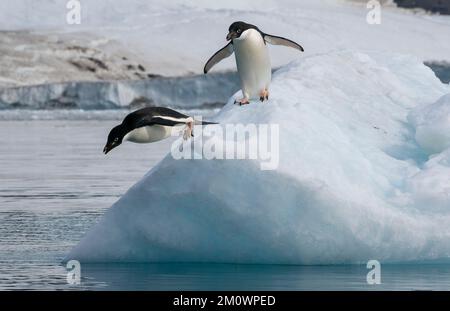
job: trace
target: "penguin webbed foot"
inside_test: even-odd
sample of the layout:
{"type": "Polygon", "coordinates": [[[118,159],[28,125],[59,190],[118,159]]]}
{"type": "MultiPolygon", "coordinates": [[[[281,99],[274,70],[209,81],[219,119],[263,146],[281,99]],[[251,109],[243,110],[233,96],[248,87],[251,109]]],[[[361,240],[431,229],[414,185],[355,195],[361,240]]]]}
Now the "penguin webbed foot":
{"type": "Polygon", "coordinates": [[[263,102],[265,101],[263,100],[268,100],[269,98],[269,92],[267,90],[263,90],[262,92],[261,90],[260,97],[260,101],[263,102]]]}
{"type": "Polygon", "coordinates": [[[248,98],[243,98],[239,100],[235,100],[234,104],[239,104],[239,106],[246,105],[250,103],[248,98]]]}
{"type": "Polygon", "coordinates": [[[184,140],[188,140],[190,137],[194,137],[193,130],[193,122],[190,122],[186,123],[186,128],[184,130],[183,134],[183,138],[184,140]]]}

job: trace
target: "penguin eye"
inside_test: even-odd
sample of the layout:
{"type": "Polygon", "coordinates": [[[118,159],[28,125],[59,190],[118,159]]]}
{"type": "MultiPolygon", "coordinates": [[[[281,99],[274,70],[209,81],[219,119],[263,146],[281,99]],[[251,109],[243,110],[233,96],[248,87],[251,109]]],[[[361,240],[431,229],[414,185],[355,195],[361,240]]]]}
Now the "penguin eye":
{"type": "Polygon", "coordinates": [[[114,140],[114,142],[117,142],[118,141],[118,137],[117,136],[114,140]]]}
{"type": "Polygon", "coordinates": [[[238,28],[237,33],[241,33],[241,29],[239,29],[238,28]]]}

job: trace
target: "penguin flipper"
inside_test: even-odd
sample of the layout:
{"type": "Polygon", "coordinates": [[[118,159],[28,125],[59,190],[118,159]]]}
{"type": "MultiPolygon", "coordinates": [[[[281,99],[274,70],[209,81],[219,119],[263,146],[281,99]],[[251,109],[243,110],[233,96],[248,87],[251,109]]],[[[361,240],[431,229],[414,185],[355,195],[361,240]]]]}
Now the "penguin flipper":
{"type": "Polygon", "coordinates": [[[206,74],[214,65],[218,63],[222,60],[232,55],[234,51],[234,50],[231,40],[228,44],[214,54],[207,62],[204,67],[204,73],[206,74]]]}
{"type": "Polygon", "coordinates": [[[275,45],[281,45],[294,48],[299,50],[302,52],[304,51],[303,47],[297,43],[289,39],[277,36],[266,34],[264,34],[264,40],[270,44],[275,45]]]}

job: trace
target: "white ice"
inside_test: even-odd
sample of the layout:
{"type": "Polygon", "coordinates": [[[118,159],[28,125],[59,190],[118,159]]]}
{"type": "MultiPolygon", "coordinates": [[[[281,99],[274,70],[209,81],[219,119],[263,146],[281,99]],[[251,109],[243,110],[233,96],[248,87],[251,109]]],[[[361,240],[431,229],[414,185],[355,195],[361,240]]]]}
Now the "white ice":
{"type": "Polygon", "coordinates": [[[424,150],[429,154],[439,153],[450,147],[450,94],[447,94],[434,103],[414,109],[410,115],[410,120],[414,125],[416,129],[416,134],[415,136],[417,141],[424,150]]]}
{"type": "MultiPolygon", "coordinates": [[[[278,170],[262,171],[257,160],[174,160],[170,154],[112,206],[100,221],[66,257],[85,262],[128,261],[163,262],[213,262],[303,264],[330,264],[367,262],[370,258],[386,262],[400,262],[450,259],[450,152],[448,143],[449,101],[450,86],[441,83],[429,68],[415,57],[379,52],[358,52],[346,50],[302,58],[283,67],[274,74],[270,100],[266,103],[253,102],[244,108],[233,104],[233,97],[215,119],[222,123],[265,123],[280,124],[280,156],[278,170]],[[420,117],[415,116],[416,109],[427,111],[420,117]]],[[[201,137],[195,136],[194,141],[198,144],[201,137]]],[[[210,137],[219,141],[222,137],[210,137]]]]}

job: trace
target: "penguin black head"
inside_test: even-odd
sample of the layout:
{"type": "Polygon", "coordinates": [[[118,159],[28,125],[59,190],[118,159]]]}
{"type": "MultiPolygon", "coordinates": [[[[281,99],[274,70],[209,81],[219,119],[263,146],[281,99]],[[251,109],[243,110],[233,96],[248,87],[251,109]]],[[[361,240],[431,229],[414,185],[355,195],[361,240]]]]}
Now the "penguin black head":
{"type": "Polygon", "coordinates": [[[242,33],[246,30],[251,29],[255,29],[259,31],[257,27],[253,25],[241,21],[237,21],[237,22],[232,23],[229,28],[229,32],[226,38],[227,41],[235,39],[240,37],[242,33]]]}
{"type": "Polygon", "coordinates": [[[107,142],[103,150],[104,153],[106,154],[113,149],[121,144],[124,136],[125,136],[126,132],[122,123],[112,129],[109,134],[108,137],[107,142]]]}

